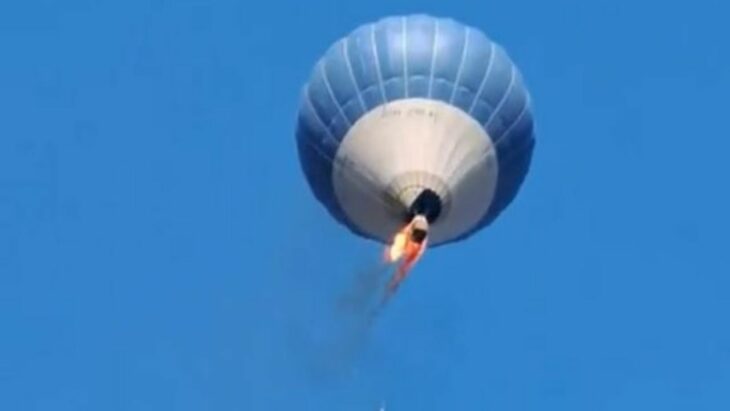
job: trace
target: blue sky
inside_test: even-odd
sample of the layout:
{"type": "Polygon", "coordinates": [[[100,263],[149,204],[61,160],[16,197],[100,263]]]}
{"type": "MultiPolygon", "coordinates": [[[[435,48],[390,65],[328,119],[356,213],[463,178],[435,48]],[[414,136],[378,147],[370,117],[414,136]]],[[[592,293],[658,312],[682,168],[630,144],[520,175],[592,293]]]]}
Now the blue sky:
{"type": "Polygon", "coordinates": [[[390,410],[727,410],[730,406],[729,264],[724,256],[730,231],[727,152],[730,147],[723,124],[730,86],[730,59],[726,52],[728,6],[722,1],[432,1],[308,2],[94,1],[6,1],[0,11],[0,410],[375,410],[383,400],[390,410]],[[293,134],[299,91],[312,65],[329,44],[358,25],[386,15],[412,12],[449,16],[479,27],[506,48],[523,72],[534,99],[538,132],[533,168],[518,198],[494,225],[468,241],[428,253],[357,353],[335,369],[326,366],[348,325],[331,315],[337,294],[353,282],[354,272],[380,253],[379,246],[356,238],[334,223],[309,192],[298,165],[293,134]]]}

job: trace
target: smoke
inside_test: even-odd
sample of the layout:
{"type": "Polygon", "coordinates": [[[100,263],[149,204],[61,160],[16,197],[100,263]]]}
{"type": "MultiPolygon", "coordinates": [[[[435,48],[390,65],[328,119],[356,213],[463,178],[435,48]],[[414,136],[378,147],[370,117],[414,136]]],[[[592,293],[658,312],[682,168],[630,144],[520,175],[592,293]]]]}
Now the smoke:
{"type": "Polygon", "coordinates": [[[384,285],[389,277],[390,267],[384,264],[374,263],[354,268],[341,274],[351,282],[341,289],[334,288],[331,293],[319,295],[323,300],[319,310],[305,322],[306,332],[300,327],[299,338],[293,345],[299,349],[309,350],[301,354],[308,359],[307,366],[311,375],[319,379],[331,379],[346,378],[356,372],[361,361],[366,354],[382,300],[384,285]]]}
{"type": "Polygon", "coordinates": [[[284,403],[299,402],[308,404],[307,408],[326,410],[334,409],[374,410],[382,397],[382,382],[376,337],[377,325],[375,313],[381,301],[391,267],[382,262],[382,245],[348,235],[339,226],[306,219],[302,214],[289,216],[297,220],[288,224],[297,228],[297,236],[283,235],[274,248],[269,272],[256,273],[266,279],[264,288],[257,291],[256,312],[251,314],[256,320],[255,342],[250,350],[248,365],[258,371],[250,377],[260,389],[251,388],[253,409],[285,409],[284,403]],[[264,386],[278,386],[289,400],[274,398],[264,394],[264,386]]]}
{"type": "Polygon", "coordinates": [[[392,266],[383,263],[379,263],[358,269],[352,274],[353,282],[349,289],[339,298],[338,305],[341,310],[347,313],[356,319],[359,317],[366,317],[376,309],[379,302],[377,299],[382,296],[384,287],[387,280],[392,269],[392,266]]]}

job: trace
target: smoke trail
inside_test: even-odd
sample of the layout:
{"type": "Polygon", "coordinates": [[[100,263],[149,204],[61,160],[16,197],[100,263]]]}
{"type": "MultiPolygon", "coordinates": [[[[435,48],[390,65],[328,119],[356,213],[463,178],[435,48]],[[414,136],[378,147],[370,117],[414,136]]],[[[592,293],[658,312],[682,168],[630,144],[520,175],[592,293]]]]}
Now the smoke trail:
{"type": "Polygon", "coordinates": [[[385,281],[388,277],[387,274],[391,271],[392,267],[388,264],[381,263],[357,270],[353,276],[354,282],[350,288],[338,299],[338,308],[353,315],[364,315],[367,311],[372,311],[374,300],[379,296],[381,296],[385,281]]]}

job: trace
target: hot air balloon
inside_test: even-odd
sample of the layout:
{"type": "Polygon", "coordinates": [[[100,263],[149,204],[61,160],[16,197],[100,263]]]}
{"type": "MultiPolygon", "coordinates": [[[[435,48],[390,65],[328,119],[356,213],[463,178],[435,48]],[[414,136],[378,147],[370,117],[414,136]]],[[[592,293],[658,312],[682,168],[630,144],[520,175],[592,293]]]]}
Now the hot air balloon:
{"type": "Polygon", "coordinates": [[[420,15],[388,17],[359,27],[332,45],[316,64],[309,80],[303,87],[296,128],[296,140],[301,167],[313,194],[337,221],[359,236],[384,243],[391,241],[395,233],[416,216],[424,216],[430,225],[429,240],[432,247],[463,240],[492,223],[515,198],[528,172],[535,143],[533,119],[529,95],[520,72],[503,48],[477,29],[451,19],[420,15]]]}

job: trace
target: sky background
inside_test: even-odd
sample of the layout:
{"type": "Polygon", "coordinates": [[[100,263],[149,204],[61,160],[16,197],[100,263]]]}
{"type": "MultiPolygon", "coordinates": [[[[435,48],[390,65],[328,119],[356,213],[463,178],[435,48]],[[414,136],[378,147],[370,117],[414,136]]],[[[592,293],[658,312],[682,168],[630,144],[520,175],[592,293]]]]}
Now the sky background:
{"type": "Polygon", "coordinates": [[[383,400],[389,410],[730,410],[730,266],[728,262],[730,139],[725,125],[730,79],[728,4],[723,1],[416,1],[130,1],[5,1],[0,7],[0,410],[376,410],[383,400]],[[350,336],[347,321],[334,315],[337,296],[352,283],[356,272],[380,255],[380,246],[355,237],[333,221],[311,195],[299,167],[293,136],[299,91],[315,62],[330,44],[360,24],[385,16],[415,11],[450,17],[478,27],[506,48],[523,73],[534,99],[538,141],[531,173],[516,200],[495,224],[467,241],[429,252],[355,354],[339,361],[332,360],[350,336]]]}

